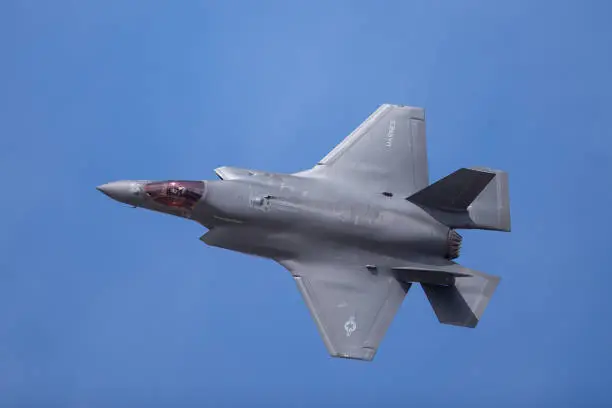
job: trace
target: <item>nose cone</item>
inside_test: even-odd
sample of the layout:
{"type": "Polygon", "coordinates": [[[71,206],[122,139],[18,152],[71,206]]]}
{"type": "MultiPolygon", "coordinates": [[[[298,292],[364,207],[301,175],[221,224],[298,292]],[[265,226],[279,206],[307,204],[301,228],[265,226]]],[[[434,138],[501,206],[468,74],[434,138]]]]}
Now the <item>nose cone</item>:
{"type": "Polygon", "coordinates": [[[100,191],[109,197],[120,202],[132,205],[136,205],[140,199],[140,194],[142,190],[140,183],[132,181],[115,181],[95,187],[100,191]]]}

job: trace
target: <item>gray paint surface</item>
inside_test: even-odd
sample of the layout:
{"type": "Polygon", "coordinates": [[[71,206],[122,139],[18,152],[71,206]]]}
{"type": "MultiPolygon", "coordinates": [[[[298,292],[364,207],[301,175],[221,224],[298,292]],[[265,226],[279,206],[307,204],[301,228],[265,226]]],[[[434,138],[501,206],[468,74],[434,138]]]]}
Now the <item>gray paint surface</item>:
{"type": "Polygon", "coordinates": [[[215,171],[220,180],[192,181],[169,181],[127,180],[108,183],[97,188],[115,200],[134,206],[192,219],[209,229],[200,239],[209,245],[275,260],[291,273],[330,354],[330,356],[372,361],[391,322],[412,284],[419,283],[423,288],[440,322],[465,327],[476,327],[501,278],[466,268],[452,261],[459,253],[461,238],[454,230],[460,228],[510,231],[510,218],[507,174],[501,171],[481,168],[463,168],[429,186],[424,112],[421,108],[384,104],[311,169],[291,174],[282,174],[223,166],[215,171]]]}

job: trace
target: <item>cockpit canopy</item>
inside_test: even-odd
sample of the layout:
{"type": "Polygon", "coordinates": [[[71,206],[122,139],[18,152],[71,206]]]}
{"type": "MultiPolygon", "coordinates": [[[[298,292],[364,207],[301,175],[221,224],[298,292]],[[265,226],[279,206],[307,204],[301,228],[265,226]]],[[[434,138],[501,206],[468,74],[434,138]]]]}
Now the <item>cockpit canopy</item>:
{"type": "Polygon", "coordinates": [[[168,181],[152,182],[144,185],[144,193],[156,203],[166,207],[181,208],[191,210],[204,194],[205,186],[204,182],[200,181],[189,181],[172,180],[168,181]]]}

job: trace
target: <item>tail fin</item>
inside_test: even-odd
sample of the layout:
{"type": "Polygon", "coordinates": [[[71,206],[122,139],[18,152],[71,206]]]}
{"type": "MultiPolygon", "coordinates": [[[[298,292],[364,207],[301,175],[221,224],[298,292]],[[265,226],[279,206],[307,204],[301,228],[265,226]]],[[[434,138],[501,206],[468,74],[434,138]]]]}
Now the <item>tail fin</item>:
{"type": "Polygon", "coordinates": [[[471,328],[476,327],[500,281],[499,277],[469,269],[457,264],[452,264],[443,266],[429,265],[414,265],[392,268],[399,280],[408,283],[417,282],[421,284],[432,307],[440,323],[471,328]]]}
{"type": "Polygon", "coordinates": [[[475,328],[483,314],[492,296],[500,281],[499,277],[474,271],[470,271],[473,275],[470,277],[461,278],[456,280],[454,286],[439,286],[428,284],[421,284],[431,305],[440,323],[466,327],[475,328]]]}
{"type": "Polygon", "coordinates": [[[482,168],[462,168],[414,194],[406,199],[419,206],[439,221],[451,228],[478,229],[504,231],[510,231],[510,216],[508,182],[508,176],[506,172],[482,168]]]}

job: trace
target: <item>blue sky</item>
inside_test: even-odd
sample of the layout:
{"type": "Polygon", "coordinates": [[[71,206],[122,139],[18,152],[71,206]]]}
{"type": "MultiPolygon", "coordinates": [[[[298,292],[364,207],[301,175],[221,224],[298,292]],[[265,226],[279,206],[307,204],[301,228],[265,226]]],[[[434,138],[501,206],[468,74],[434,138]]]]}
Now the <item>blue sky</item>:
{"type": "Polygon", "coordinates": [[[609,119],[612,93],[611,6],[605,1],[320,2],[122,1],[81,2],[77,1],[7,1],[0,5],[1,92],[0,97],[0,171],[6,184],[0,206],[0,407],[304,406],[518,406],[599,406],[612,401],[611,298],[609,294],[612,160],[609,119]],[[288,173],[310,167],[384,101],[426,107],[430,174],[433,181],[463,166],[486,166],[504,169],[510,173],[513,233],[465,232],[462,265],[504,277],[477,330],[440,326],[419,287],[409,293],[372,364],[330,358],[288,272],[272,262],[204,246],[197,238],[205,231],[195,223],[119,205],[94,190],[96,185],[116,179],[214,179],[213,168],[226,164],[288,173]]]}

